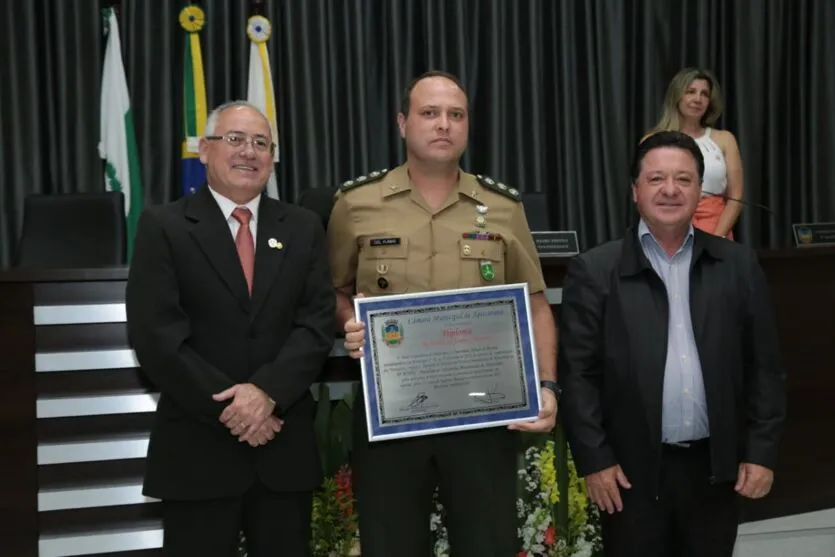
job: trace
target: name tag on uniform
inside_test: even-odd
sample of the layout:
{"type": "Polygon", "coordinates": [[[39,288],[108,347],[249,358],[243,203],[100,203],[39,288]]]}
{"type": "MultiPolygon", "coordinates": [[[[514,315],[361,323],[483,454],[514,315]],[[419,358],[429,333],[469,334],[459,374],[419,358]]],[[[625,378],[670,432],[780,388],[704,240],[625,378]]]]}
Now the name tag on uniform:
{"type": "Polygon", "coordinates": [[[371,247],[384,246],[392,246],[401,244],[401,237],[388,237],[386,238],[374,238],[369,240],[369,244],[371,247]]]}

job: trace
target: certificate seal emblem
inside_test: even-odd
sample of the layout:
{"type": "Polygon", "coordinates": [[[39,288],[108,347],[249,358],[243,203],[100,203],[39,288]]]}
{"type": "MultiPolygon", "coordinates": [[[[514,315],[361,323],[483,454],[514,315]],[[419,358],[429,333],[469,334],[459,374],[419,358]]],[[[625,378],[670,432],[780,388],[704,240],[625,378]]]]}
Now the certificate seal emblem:
{"type": "Polygon", "coordinates": [[[397,347],[401,345],[404,339],[404,331],[402,326],[398,320],[395,319],[391,319],[384,322],[383,329],[383,339],[386,345],[393,347],[397,347]]]}

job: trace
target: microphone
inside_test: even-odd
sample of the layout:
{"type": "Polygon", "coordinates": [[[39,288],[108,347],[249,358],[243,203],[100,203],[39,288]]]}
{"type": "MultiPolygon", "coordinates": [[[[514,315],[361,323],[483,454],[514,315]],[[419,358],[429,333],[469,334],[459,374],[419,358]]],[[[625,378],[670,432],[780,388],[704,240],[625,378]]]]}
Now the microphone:
{"type": "Polygon", "coordinates": [[[757,208],[762,210],[774,216],[774,211],[768,207],[764,205],[756,203],[744,201],[744,200],[732,197],[722,194],[715,193],[702,191],[702,196],[707,195],[711,196],[720,197],[727,200],[737,202],[745,206],[757,208]]]}

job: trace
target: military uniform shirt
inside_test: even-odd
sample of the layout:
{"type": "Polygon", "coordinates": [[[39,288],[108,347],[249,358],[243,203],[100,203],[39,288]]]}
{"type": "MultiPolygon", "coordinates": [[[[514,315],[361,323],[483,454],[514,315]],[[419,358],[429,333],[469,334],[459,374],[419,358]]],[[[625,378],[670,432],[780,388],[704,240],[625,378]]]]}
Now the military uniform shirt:
{"type": "Polygon", "coordinates": [[[460,172],[458,185],[437,211],[432,211],[410,180],[405,164],[389,172],[381,171],[345,183],[337,194],[328,229],[333,285],[344,292],[355,285],[355,292],[374,296],[527,282],[530,295],[543,291],[545,286],[538,256],[517,191],[489,178],[460,172]]]}

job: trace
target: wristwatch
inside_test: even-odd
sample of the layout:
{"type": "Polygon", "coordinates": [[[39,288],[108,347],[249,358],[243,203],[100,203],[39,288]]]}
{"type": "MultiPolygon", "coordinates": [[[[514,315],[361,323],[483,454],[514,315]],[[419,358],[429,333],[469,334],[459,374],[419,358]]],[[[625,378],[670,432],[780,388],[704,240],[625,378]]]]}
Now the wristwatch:
{"type": "Polygon", "coordinates": [[[560,387],[557,382],[548,380],[540,380],[540,387],[550,390],[553,392],[558,402],[559,401],[562,393],[562,389],[560,387]]]}

